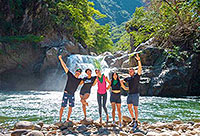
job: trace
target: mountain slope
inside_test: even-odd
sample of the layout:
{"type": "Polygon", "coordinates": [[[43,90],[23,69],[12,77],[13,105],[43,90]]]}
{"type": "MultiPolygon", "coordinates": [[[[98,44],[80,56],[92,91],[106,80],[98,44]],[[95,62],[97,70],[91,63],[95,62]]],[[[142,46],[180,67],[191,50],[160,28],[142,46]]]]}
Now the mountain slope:
{"type": "Polygon", "coordinates": [[[134,12],[136,7],[139,7],[143,5],[142,0],[91,0],[89,1],[94,2],[95,6],[94,7],[100,11],[102,13],[106,15],[107,15],[107,17],[99,20],[97,21],[101,24],[105,24],[107,23],[119,25],[123,22],[128,21],[131,17],[134,12]]]}

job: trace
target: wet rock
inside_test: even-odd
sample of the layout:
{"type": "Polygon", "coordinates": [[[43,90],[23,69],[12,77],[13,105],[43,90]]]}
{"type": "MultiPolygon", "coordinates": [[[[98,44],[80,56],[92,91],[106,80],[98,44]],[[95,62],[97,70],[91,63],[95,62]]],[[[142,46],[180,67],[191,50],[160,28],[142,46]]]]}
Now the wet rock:
{"type": "Polygon", "coordinates": [[[86,126],[85,125],[81,125],[77,127],[77,131],[80,133],[82,133],[88,130],[86,126]]]}
{"type": "Polygon", "coordinates": [[[34,125],[33,128],[33,130],[41,130],[41,126],[39,125],[34,125]]]}
{"type": "Polygon", "coordinates": [[[70,121],[66,122],[63,124],[63,125],[67,127],[73,127],[74,126],[74,122],[70,121]]]}
{"type": "Polygon", "coordinates": [[[128,123],[129,123],[133,120],[131,118],[127,116],[123,116],[122,118],[123,122],[128,123]]]}
{"type": "Polygon", "coordinates": [[[192,121],[190,121],[186,124],[191,124],[193,126],[195,123],[192,121]]]}
{"type": "Polygon", "coordinates": [[[124,51],[118,51],[114,53],[114,56],[115,58],[123,56],[125,53],[124,51]]]}
{"type": "Polygon", "coordinates": [[[155,132],[149,132],[145,135],[148,136],[158,136],[159,134],[155,132]]]}
{"type": "Polygon", "coordinates": [[[61,122],[58,122],[53,125],[55,125],[59,127],[59,128],[65,124],[61,122]]]}
{"type": "Polygon", "coordinates": [[[127,54],[120,57],[116,57],[118,58],[113,59],[113,63],[110,64],[111,67],[121,68],[123,62],[129,59],[129,56],[127,54]]]}
{"type": "Polygon", "coordinates": [[[195,123],[194,126],[194,128],[199,128],[200,127],[200,123],[195,123]]]}
{"type": "Polygon", "coordinates": [[[34,131],[29,132],[26,136],[44,136],[44,134],[42,132],[34,130],[34,131]]]}
{"type": "Polygon", "coordinates": [[[106,128],[101,128],[98,130],[98,134],[103,135],[109,135],[110,133],[108,129],[106,128]]]}
{"type": "Polygon", "coordinates": [[[181,126],[180,124],[180,128],[182,131],[186,131],[187,129],[190,125],[188,124],[182,124],[181,126]]]}
{"type": "Polygon", "coordinates": [[[154,125],[150,125],[146,128],[149,129],[154,129],[158,126],[154,125]]]}
{"type": "Polygon", "coordinates": [[[129,136],[129,134],[123,131],[120,131],[119,135],[120,133],[120,136],[129,136]]]}
{"type": "Polygon", "coordinates": [[[170,136],[180,136],[178,132],[175,131],[171,131],[173,132],[170,132],[170,136]]]}
{"type": "Polygon", "coordinates": [[[81,120],[80,123],[84,125],[89,125],[93,124],[93,120],[91,119],[83,119],[85,120],[81,120]]]}
{"type": "Polygon", "coordinates": [[[92,56],[96,56],[98,55],[94,52],[90,52],[90,55],[92,56]]]}
{"type": "Polygon", "coordinates": [[[160,136],[170,136],[172,135],[168,132],[163,132],[158,135],[160,136]]]}
{"type": "Polygon", "coordinates": [[[51,135],[56,135],[57,133],[57,131],[55,129],[54,131],[48,132],[47,136],[48,134],[48,136],[51,135]]]}
{"type": "Polygon", "coordinates": [[[36,124],[38,125],[42,128],[44,124],[43,122],[40,122],[36,124]]]}
{"type": "Polygon", "coordinates": [[[182,124],[184,123],[180,120],[175,120],[174,119],[173,124],[182,124]]]}
{"type": "Polygon", "coordinates": [[[14,130],[11,134],[11,136],[17,136],[26,135],[29,131],[30,133],[30,130],[22,129],[18,129],[14,130]]]}
{"type": "Polygon", "coordinates": [[[121,67],[124,68],[129,68],[129,60],[128,59],[123,62],[121,67]]]}
{"type": "Polygon", "coordinates": [[[133,136],[146,136],[144,134],[140,132],[135,132],[137,133],[133,133],[133,136]]]}
{"type": "Polygon", "coordinates": [[[59,129],[59,127],[53,124],[49,126],[50,129],[55,130],[59,129]]]}
{"type": "Polygon", "coordinates": [[[33,129],[34,127],[33,123],[28,121],[21,121],[19,122],[14,125],[14,129],[33,129]]]}

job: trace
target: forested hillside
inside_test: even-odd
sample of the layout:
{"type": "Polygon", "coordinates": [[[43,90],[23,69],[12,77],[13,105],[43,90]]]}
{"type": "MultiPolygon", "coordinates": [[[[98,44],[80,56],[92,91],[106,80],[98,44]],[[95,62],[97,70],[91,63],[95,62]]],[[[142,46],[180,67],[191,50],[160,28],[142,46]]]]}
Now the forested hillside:
{"type": "Polygon", "coordinates": [[[136,7],[139,7],[143,5],[143,4],[142,0],[89,0],[95,3],[94,7],[99,10],[99,11],[107,16],[106,18],[103,18],[97,21],[101,23],[99,24],[104,24],[108,23],[112,25],[120,25],[120,24],[129,20],[134,12],[136,7]]]}

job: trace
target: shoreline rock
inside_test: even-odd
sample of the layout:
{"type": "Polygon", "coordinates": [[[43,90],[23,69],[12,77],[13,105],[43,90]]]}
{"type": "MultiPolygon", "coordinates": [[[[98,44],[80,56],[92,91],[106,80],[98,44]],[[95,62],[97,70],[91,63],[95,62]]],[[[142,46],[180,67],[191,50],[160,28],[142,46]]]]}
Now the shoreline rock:
{"type": "Polygon", "coordinates": [[[196,122],[185,122],[178,120],[166,123],[161,122],[151,123],[145,122],[139,123],[138,127],[133,130],[131,126],[130,128],[127,122],[131,122],[131,118],[127,117],[128,116],[123,116],[123,123],[122,127],[120,127],[116,124],[111,123],[113,122],[103,123],[101,125],[97,122],[90,119],[86,120],[82,120],[79,122],[74,122],[72,121],[63,123],[59,122],[54,124],[45,124],[41,122],[35,124],[31,122],[27,121],[22,121],[18,122],[15,124],[13,129],[10,129],[6,132],[0,131],[0,136],[4,135],[7,136],[9,135],[14,136],[52,136],[73,135],[88,135],[86,136],[95,135],[106,135],[113,136],[117,135],[124,136],[130,136],[128,135],[138,136],[186,136],[184,135],[191,136],[199,136],[200,134],[200,122],[194,123],[196,122]],[[35,129],[34,125],[35,126],[39,126],[42,128],[39,130],[35,129]]]}

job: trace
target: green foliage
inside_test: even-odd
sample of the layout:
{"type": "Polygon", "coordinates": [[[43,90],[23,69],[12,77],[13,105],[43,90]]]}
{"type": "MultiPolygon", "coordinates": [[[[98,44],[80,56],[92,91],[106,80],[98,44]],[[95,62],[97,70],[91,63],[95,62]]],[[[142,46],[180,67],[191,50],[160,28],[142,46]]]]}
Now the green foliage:
{"type": "MultiPolygon", "coordinates": [[[[136,10],[131,20],[127,23],[126,27],[127,31],[131,30],[130,34],[134,37],[134,45],[137,46],[143,42],[151,38],[152,37],[154,37],[158,44],[160,46],[164,48],[169,48],[174,49],[174,41],[179,38],[180,39],[189,40],[188,36],[189,37],[193,37],[194,39],[197,37],[197,33],[199,33],[198,27],[199,23],[199,15],[198,17],[199,9],[199,4],[198,0],[188,0],[186,1],[178,0],[175,2],[167,0],[160,1],[156,0],[152,0],[150,4],[145,8],[144,7],[136,8],[136,10]]],[[[186,48],[184,47],[180,47],[180,49],[186,48]]],[[[182,46],[178,44],[177,44],[176,46],[182,46]]]]}
{"type": "Polygon", "coordinates": [[[99,61],[95,59],[94,60],[94,64],[95,68],[101,70],[101,65],[99,61]]]}
{"type": "Polygon", "coordinates": [[[110,31],[109,33],[110,26],[107,24],[103,26],[104,25],[100,25],[97,23],[95,23],[91,25],[86,26],[88,27],[88,39],[86,40],[86,44],[91,48],[96,49],[94,50],[98,53],[101,53],[107,51],[111,51],[112,49],[113,42],[112,41],[110,37],[111,35],[110,31]]]}
{"type": "Polygon", "coordinates": [[[94,20],[97,19],[103,18],[106,16],[102,14],[98,10],[94,9],[94,3],[90,2],[87,0],[42,0],[44,1],[37,0],[33,1],[29,0],[10,0],[7,2],[0,2],[0,33],[1,37],[0,41],[5,42],[39,42],[44,38],[40,35],[45,35],[51,32],[57,32],[61,34],[67,35],[69,37],[73,37],[79,42],[83,45],[95,49],[99,53],[109,49],[112,43],[110,39],[109,27],[100,25],[94,20]],[[8,7],[10,8],[3,8],[8,7]]]}
{"type": "Polygon", "coordinates": [[[42,36],[37,36],[30,34],[23,36],[8,36],[0,37],[0,42],[6,42],[11,43],[16,42],[14,43],[19,42],[35,42],[36,43],[41,41],[45,38],[42,36]]]}

